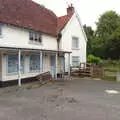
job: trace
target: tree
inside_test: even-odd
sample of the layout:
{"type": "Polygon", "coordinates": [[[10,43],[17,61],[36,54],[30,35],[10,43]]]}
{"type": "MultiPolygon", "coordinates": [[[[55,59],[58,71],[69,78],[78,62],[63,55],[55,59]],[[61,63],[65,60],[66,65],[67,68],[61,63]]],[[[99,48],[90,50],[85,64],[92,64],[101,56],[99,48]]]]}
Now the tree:
{"type": "Polygon", "coordinates": [[[108,52],[108,57],[112,58],[113,59],[120,59],[120,27],[113,32],[108,44],[107,45],[106,49],[108,52]]]}
{"type": "Polygon", "coordinates": [[[100,57],[107,58],[111,58],[115,59],[119,58],[120,54],[118,51],[119,49],[120,51],[118,44],[119,46],[120,40],[120,17],[116,12],[112,11],[108,11],[106,12],[102,15],[100,17],[97,24],[95,25],[97,25],[97,29],[95,33],[95,38],[93,44],[93,54],[94,54],[100,57]]]}
{"type": "Polygon", "coordinates": [[[94,37],[94,32],[90,26],[88,26],[84,25],[83,27],[86,34],[88,40],[87,45],[87,53],[88,55],[92,53],[92,41],[94,37]]]}

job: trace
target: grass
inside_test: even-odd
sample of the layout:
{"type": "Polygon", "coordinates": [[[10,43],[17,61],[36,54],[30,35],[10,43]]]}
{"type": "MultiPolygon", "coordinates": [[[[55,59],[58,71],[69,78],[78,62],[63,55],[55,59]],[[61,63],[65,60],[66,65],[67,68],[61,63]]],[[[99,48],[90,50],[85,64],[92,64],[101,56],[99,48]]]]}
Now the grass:
{"type": "Polygon", "coordinates": [[[107,65],[109,66],[104,66],[104,70],[107,71],[112,72],[116,72],[120,71],[120,66],[114,65],[107,65]]]}
{"type": "Polygon", "coordinates": [[[103,79],[105,80],[112,81],[116,81],[116,78],[117,72],[120,72],[120,61],[116,62],[118,61],[114,61],[114,63],[112,62],[108,63],[105,65],[104,66],[104,75],[103,79]]]}
{"type": "Polygon", "coordinates": [[[116,81],[116,76],[105,76],[104,75],[103,80],[110,81],[116,81]]]}

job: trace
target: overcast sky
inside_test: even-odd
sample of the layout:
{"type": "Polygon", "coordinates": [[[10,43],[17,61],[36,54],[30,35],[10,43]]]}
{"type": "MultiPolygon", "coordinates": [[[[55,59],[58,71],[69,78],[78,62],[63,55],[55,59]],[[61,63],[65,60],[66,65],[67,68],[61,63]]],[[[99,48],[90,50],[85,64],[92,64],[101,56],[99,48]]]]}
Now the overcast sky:
{"type": "Polygon", "coordinates": [[[37,0],[33,0],[39,3],[44,5],[45,7],[50,9],[55,12],[57,16],[60,16],[66,14],[66,8],[67,6],[66,1],[69,3],[71,2],[75,4],[74,5],[77,11],[78,12],[82,22],[82,24],[86,24],[93,27],[94,29],[95,27],[95,23],[98,19],[100,15],[104,12],[108,10],[113,10],[117,12],[118,13],[120,13],[120,9],[119,0],[37,0]]]}

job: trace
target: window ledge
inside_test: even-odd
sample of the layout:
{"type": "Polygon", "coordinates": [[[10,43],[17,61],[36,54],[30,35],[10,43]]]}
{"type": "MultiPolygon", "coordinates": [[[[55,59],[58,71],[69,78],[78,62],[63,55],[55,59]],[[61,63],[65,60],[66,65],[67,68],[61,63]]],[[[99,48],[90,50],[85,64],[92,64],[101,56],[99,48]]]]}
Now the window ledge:
{"type": "Polygon", "coordinates": [[[78,48],[72,48],[72,50],[81,50],[78,48]]]}
{"type": "Polygon", "coordinates": [[[33,41],[29,41],[29,44],[36,45],[43,45],[43,43],[33,41]]]}
{"type": "MultiPolygon", "coordinates": [[[[19,74],[16,72],[12,72],[14,73],[8,73],[5,75],[10,76],[14,76],[19,74]]],[[[23,73],[25,72],[21,72],[21,75],[25,74],[23,73]]]]}
{"type": "Polygon", "coordinates": [[[40,72],[40,70],[30,70],[29,73],[36,73],[40,72]]]}

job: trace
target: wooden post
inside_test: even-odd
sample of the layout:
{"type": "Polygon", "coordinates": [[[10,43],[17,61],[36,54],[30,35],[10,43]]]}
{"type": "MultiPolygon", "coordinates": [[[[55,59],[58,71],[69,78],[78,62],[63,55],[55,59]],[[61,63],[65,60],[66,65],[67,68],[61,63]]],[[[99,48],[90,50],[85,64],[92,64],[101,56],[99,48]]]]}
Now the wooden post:
{"type": "Polygon", "coordinates": [[[56,57],[55,62],[56,62],[55,67],[56,74],[55,72],[55,77],[57,80],[57,75],[58,63],[58,53],[56,53],[56,57]]]}
{"type": "Polygon", "coordinates": [[[93,65],[91,65],[90,68],[90,76],[93,77],[93,65]]]}
{"type": "Polygon", "coordinates": [[[18,86],[21,87],[21,50],[19,48],[18,55],[18,86]]]}
{"type": "Polygon", "coordinates": [[[63,71],[65,74],[65,54],[63,58],[64,60],[64,64],[63,62],[64,65],[64,69],[63,67],[64,70],[63,71]]]}

